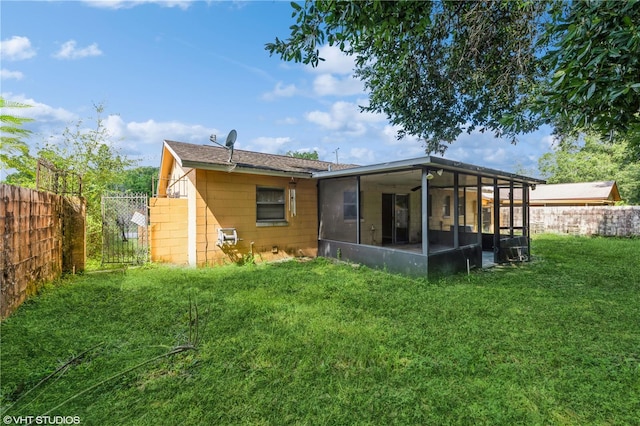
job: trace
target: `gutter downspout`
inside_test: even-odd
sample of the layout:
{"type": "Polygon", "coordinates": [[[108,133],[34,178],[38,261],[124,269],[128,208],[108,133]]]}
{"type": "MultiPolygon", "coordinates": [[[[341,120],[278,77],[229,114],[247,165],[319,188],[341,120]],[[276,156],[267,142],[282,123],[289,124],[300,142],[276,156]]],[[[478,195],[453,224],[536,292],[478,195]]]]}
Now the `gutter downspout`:
{"type": "MultiPolygon", "coordinates": [[[[197,221],[196,202],[196,187],[194,183],[191,179],[188,179],[188,191],[187,214],[187,258],[189,266],[197,266],[197,258],[196,241],[197,237],[196,226],[197,221]]],[[[193,180],[197,177],[197,171],[196,173],[193,180]]]]}

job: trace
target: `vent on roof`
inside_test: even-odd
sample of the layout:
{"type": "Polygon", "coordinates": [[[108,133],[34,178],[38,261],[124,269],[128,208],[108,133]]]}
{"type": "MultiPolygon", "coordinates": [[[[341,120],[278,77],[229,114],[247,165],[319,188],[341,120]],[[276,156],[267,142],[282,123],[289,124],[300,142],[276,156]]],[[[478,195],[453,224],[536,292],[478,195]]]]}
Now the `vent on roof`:
{"type": "Polygon", "coordinates": [[[228,162],[231,163],[233,155],[234,147],[237,137],[237,131],[234,129],[228,133],[226,140],[225,145],[218,143],[216,135],[210,135],[210,141],[216,144],[225,148],[229,151],[229,157],[228,162]]]}

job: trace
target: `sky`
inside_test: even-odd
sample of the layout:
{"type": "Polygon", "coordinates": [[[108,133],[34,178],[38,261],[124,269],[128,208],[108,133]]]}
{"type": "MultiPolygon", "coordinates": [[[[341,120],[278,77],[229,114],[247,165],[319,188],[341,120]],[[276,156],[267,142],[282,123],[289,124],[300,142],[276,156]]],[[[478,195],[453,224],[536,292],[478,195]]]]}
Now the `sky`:
{"type": "MultiPolygon", "coordinates": [[[[320,160],[365,165],[425,156],[424,145],[416,138],[395,139],[398,128],[391,125],[384,114],[360,113],[360,106],[369,103],[363,83],[353,78],[354,61],[334,47],[321,46],[321,55],[326,60],[316,67],[284,61],[265,50],[265,44],[289,35],[289,26],[294,23],[290,1],[183,1],[179,0],[101,1],[21,1],[1,0],[0,5],[0,33],[1,95],[7,100],[28,104],[33,107],[6,111],[14,115],[35,119],[25,127],[34,132],[28,141],[33,150],[47,141],[56,142],[66,127],[73,128],[77,122],[95,123],[95,105],[105,106],[102,118],[117,149],[142,166],[159,166],[163,139],[207,145],[212,134],[222,143],[233,128],[238,132],[235,148],[277,154],[318,151],[320,160]]],[[[549,128],[521,136],[515,145],[487,134],[462,134],[443,155],[448,159],[512,172],[523,171],[535,177],[538,157],[551,149],[552,139],[549,128]]]]}

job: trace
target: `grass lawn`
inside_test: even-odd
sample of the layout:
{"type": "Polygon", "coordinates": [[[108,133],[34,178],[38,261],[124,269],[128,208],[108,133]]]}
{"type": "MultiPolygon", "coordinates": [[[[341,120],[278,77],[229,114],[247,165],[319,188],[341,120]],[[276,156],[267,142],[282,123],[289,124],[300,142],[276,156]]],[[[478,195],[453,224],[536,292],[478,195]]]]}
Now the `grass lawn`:
{"type": "Polygon", "coordinates": [[[72,277],[50,287],[25,304],[1,324],[1,416],[51,415],[78,416],[82,425],[291,424],[562,424],[638,424],[640,417],[640,239],[617,239],[541,236],[533,241],[534,262],[520,266],[502,267],[430,281],[320,260],[194,270],[161,266],[72,277]]]}

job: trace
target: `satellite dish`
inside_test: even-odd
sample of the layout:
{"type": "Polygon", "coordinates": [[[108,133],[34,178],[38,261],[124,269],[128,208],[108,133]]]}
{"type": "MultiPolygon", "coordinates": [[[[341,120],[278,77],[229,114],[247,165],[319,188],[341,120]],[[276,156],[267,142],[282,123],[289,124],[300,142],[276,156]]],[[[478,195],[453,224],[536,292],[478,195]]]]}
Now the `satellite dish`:
{"type": "Polygon", "coordinates": [[[229,132],[229,133],[227,137],[225,145],[226,147],[229,151],[229,157],[228,162],[231,163],[233,154],[234,145],[236,141],[237,137],[237,133],[235,129],[234,129],[229,132]]]}
{"type": "Polygon", "coordinates": [[[225,145],[227,146],[225,147],[232,149],[235,142],[237,138],[237,133],[235,129],[234,129],[232,130],[231,130],[227,137],[225,145]]]}
{"type": "MultiPolygon", "coordinates": [[[[230,152],[228,162],[231,163],[233,154],[234,145],[236,141],[237,137],[237,133],[235,128],[228,133],[224,147],[230,152]]],[[[218,142],[216,135],[212,134],[210,137],[210,141],[222,147],[224,146],[218,142]]]]}

